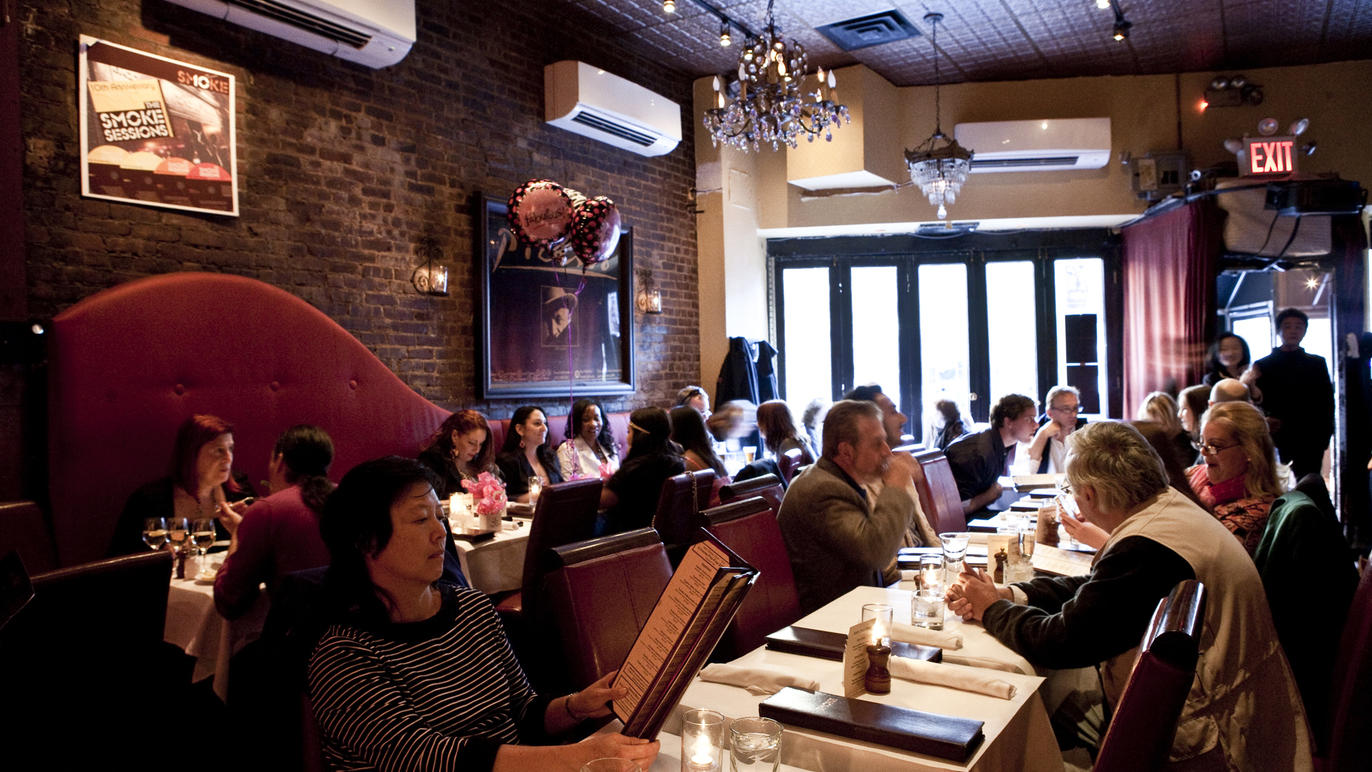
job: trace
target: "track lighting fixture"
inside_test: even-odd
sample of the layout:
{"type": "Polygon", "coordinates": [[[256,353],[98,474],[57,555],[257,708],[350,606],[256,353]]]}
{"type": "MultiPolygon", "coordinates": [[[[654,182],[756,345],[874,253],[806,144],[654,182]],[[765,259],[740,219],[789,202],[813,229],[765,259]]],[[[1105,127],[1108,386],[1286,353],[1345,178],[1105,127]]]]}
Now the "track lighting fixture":
{"type": "Polygon", "coordinates": [[[729,47],[732,43],[730,31],[730,25],[727,18],[721,18],[721,25],[719,43],[721,47],[729,47]]]}
{"type": "Polygon", "coordinates": [[[1121,16],[1117,18],[1112,35],[1115,41],[1123,41],[1128,38],[1130,29],[1133,24],[1121,16]]]}
{"type": "Polygon", "coordinates": [[[668,14],[673,14],[676,10],[676,4],[674,0],[664,0],[662,7],[663,11],[668,14]]]}

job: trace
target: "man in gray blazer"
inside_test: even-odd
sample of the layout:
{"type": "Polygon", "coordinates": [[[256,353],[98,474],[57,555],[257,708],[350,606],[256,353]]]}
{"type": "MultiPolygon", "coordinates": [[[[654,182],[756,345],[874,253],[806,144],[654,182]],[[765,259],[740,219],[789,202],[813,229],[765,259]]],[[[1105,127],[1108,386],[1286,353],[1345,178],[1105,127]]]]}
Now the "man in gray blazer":
{"type": "Polygon", "coordinates": [[[915,461],[905,453],[892,456],[882,423],[882,411],[872,402],[845,400],[833,404],[824,421],[822,458],[790,483],[777,517],[791,563],[802,610],[807,614],[859,585],[881,585],[882,570],[893,560],[917,507],[905,484],[911,477],[915,461]],[[862,485],[880,480],[886,483],[879,494],[872,498],[862,485]]]}

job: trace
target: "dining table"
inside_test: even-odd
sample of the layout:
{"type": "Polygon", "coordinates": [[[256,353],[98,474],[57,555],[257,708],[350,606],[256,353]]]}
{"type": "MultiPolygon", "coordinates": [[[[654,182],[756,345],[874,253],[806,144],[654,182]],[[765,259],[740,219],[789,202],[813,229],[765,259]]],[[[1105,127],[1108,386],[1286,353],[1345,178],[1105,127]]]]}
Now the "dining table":
{"type": "Polygon", "coordinates": [[[501,522],[501,529],[492,534],[468,535],[454,530],[454,538],[461,570],[471,586],[487,594],[493,594],[521,589],[523,568],[532,517],[515,516],[501,522]]]}
{"type": "MultiPolygon", "coordinates": [[[[859,769],[865,772],[900,770],[1062,770],[1063,762],[1040,690],[1045,678],[1026,660],[993,638],[978,623],[961,621],[949,613],[943,631],[962,635],[963,647],[943,650],[943,667],[994,670],[996,677],[1015,687],[1010,699],[954,689],[948,686],[892,679],[889,695],[864,694],[859,698],[927,712],[983,721],[984,738],[967,760],[960,762],[792,726],[784,727],[781,762],[803,770],[859,769]]],[[[893,607],[895,622],[910,624],[911,589],[895,585],[888,587],[858,587],[797,621],[793,626],[844,633],[860,621],[863,604],[884,603],[893,607]]],[[[730,719],[759,715],[759,704],[768,696],[753,694],[741,687],[697,680],[692,682],[663,729],[679,734],[683,710],[702,707],[718,711],[730,719]]],[[[763,646],[729,663],[743,667],[775,668],[816,681],[821,691],[843,696],[843,671],[841,662],[771,650],[763,646]]]]}
{"type": "MultiPolygon", "coordinates": [[[[192,681],[197,682],[211,678],[214,692],[223,700],[228,696],[229,669],[232,656],[259,637],[270,603],[264,588],[247,612],[234,620],[226,620],[215,607],[213,578],[196,578],[201,575],[194,558],[189,563],[185,578],[172,578],[169,587],[167,611],[164,630],[164,640],[177,646],[195,659],[192,681]]],[[[222,560],[222,555],[211,554],[205,564],[205,576],[209,577],[222,560]]]]}

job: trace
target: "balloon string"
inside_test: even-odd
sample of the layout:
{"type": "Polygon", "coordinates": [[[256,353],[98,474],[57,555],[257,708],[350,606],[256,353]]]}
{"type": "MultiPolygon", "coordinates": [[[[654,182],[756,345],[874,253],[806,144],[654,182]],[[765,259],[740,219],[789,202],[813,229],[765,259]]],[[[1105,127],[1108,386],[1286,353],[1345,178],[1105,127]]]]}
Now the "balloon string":
{"type": "MultiPolygon", "coordinates": [[[[575,402],[575,382],[574,359],[575,351],[572,343],[573,337],[572,325],[575,324],[576,310],[569,312],[567,331],[567,340],[569,392],[568,426],[574,427],[575,418],[572,413],[575,402]]],[[[586,266],[583,265],[579,281],[573,295],[578,299],[577,308],[580,306],[580,295],[586,285],[586,266]]],[[[564,261],[564,270],[558,276],[559,289],[567,290],[562,285],[563,279],[568,277],[570,273],[564,261]]]]}

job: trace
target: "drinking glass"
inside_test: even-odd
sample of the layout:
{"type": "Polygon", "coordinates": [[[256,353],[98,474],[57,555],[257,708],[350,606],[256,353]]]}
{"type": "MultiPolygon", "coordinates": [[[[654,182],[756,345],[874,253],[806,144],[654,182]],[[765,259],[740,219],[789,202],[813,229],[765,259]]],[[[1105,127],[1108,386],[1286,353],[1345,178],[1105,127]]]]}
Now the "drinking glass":
{"type": "Polygon", "coordinates": [[[180,517],[167,518],[167,532],[166,537],[174,554],[179,554],[185,550],[191,529],[188,518],[180,517]]]}
{"type": "Polygon", "coordinates": [[[755,717],[737,718],[730,727],[731,763],[731,772],[774,772],[779,768],[782,727],[779,723],[771,719],[755,717]]]}
{"type": "Polygon", "coordinates": [[[200,558],[200,565],[197,571],[197,576],[207,573],[205,557],[209,548],[215,542],[215,520],[211,518],[198,518],[191,521],[191,542],[195,550],[195,554],[200,558]]]}
{"type": "Polygon", "coordinates": [[[890,632],[893,621],[893,610],[890,605],[879,603],[863,604],[861,620],[864,621],[875,618],[877,621],[872,630],[873,643],[879,643],[886,646],[890,646],[890,632]]]}
{"type": "Polygon", "coordinates": [[[615,758],[601,758],[586,762],[581,768],[579,772],[641,772],[641,768],[634,762],[627,759],[615,758]]]}
{"type": "Polygon", "coordinates": [[[159,550],[166,544],[168,536],[168,527],[166,518],[155,517],[144,519],[142,538],[149,548],[153,550],[159,550]]]}
{"type": "Polygon", "coordinates": [[[745,465],[753,462],[756,454],[756,446],[743,446],[742,450],[744,454],[745,461],[745,465]]]}
{"type": "Polygon", "coordinates": [[[947,582],[955,581],[957,577],[963,570],[963,563],[969,540],[971,534],[964,532],[947,532],[938,534],[942,545],[945,571],[945,577],[947,582]]]}
{"type": "Polygon", "coordinates": [[[541,494],[542,485],[541,480],[538,476],[531,476],[528,479],[529,504],[535,504],[541,494]]]}

